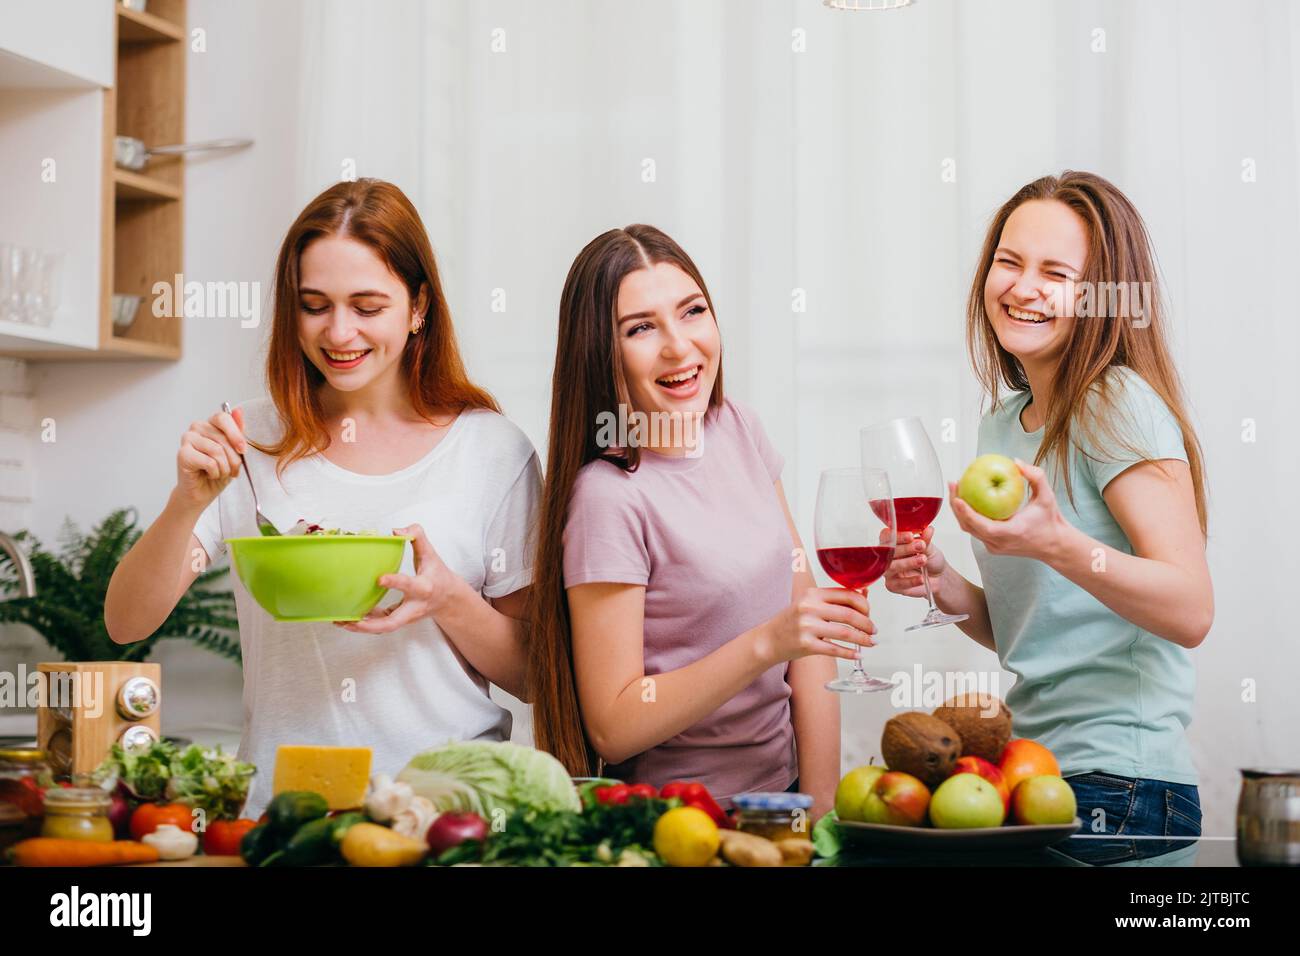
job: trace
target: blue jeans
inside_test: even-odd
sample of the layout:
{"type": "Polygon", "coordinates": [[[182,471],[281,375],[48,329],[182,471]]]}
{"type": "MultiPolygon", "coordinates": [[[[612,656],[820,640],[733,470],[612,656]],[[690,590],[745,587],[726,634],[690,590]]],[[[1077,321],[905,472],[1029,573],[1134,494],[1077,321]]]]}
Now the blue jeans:
{"type": "Polygon", "coordinates": [[[1057,848],[1084,862],[1104,864],[1159,856],[1188,845],[1186,839],[1201,836],[1201,811],[1197,786],[1147,778],[1131,778],[1099,771],[1065,777],[1076,795],[1077,813],[1083,824],[1079,836],[1115,835],[1115,840],[1073,840],[1057,848]],[[1128,840],[1124,837],[1163,837],[1180,838],[1169,842],[1162,840],[1128,840]]]}

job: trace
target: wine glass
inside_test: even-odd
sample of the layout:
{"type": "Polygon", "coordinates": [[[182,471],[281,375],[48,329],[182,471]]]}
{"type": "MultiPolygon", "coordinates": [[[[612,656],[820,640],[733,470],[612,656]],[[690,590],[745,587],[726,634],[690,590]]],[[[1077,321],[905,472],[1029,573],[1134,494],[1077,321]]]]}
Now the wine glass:
{"type": "MultiPolygon", "coordinates": [[[[913,417],[896,419],[860,429],[861,460],[864,467],[884,468],[888,473],[894,494],[893,507],[898,533],[908,532],[920,537],[935,519],[943,502],[945,487],[937,456],[920,419],[913,417]]],[[[966,620],[969,616],[943,613],[936,606],[928,575],[928,566],[922,565],[922,574],[929,610],[922,621],[904,629],[910,631],[946,625],[966,620]]],[[[883,508],[883,498],[872,498],[872,508],[883,508]]]]}
{"type": "MultiPolygon", "coordinates": [[[[825,572],[842,587],[865,594],[868,586],[882,576],[892,559],[897,538],[888,474],[882,469],[844,468],[823,471],[819,484],[815,518],[815,543],[818,559],[825,572]],[[885,505],[877,510],[868,503],[876,499],[885,505]]],[[[847,678],[839,678],[826,684],[827,689],[843,693],[865,693],[887,690],[897,686],[894,682],[869,676],[862,667],[861,645],[857,645],[853,670],[847,678]]]]}

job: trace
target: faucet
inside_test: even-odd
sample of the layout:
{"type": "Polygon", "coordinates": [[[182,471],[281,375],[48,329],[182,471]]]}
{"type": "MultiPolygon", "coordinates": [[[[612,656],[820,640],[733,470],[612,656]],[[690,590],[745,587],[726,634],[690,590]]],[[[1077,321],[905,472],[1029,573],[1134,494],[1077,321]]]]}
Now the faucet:
{"type": "Polygon", "coordinates": [[[27,598],[34,597],[36,593],[35,577],[31,564],[25,552],[19,547],[17,542],[8,534],[0,532],[0,549],[14,564],[17,571],[18,587],[17,598],[27,598]]]}

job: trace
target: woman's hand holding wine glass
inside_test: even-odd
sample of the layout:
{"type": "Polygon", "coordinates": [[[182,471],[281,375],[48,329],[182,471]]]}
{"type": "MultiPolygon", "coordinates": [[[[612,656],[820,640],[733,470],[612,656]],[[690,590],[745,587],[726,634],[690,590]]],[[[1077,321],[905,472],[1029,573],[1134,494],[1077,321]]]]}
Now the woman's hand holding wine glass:
{"type": "Polygon", "coordinates": [[[925,584],[922,578],[922,566],[929,575],[931,591],[937,601],[942,599],[943,575],[948,566],[944,555],[933,542],[934,528],[929,527],[919,534],[903,533],[898,534],[898,544],[884,579],[886,589],[901,596],[926,598],[925,584]]]}
{"type": "Polygon", "coordinates": [[[875,623],[870,620],[870,606],[865,594],[838,588],[811,588],[768,623],[765,629],[767,639],[761,651],[765,658],[776,664],[814,654],[819,654],[851,660],[856,659],[856,651],[831,643],[830,639],[851,642],[860,646],[874,646],[875,623]]]}

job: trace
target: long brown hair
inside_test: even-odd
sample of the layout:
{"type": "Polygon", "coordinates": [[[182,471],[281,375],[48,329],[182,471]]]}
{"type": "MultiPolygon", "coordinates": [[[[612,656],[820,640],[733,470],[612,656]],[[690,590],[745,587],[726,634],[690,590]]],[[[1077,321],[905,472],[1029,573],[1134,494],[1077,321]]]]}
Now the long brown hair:
{"type": "Polygon", "coordinates": [[[1049,462],[1064,478],[1067,495],[1074,501],[1068,462],[1071,448],[1124,449],[1146,460],[1147,450],[1135,447],[1132,437],[1123,433],[1114,411],[1116,395],[1108,372],[1114,367],[1127,367],[1140,376],[1167,405],[1180,427],[1191,473],[1198,517],[1203,535],[1207,528],[1205,479],[1202,449],[1190,422],[1183,390],[1168,347],[1157,271],[1148,233],[1139,212],[1117,187],[1093,173],[1066,170],[1059,176],[1045,176],[1024,186],[996,212],[989,227],[969,295],[967,307],[967,347],[978,379],[997,408],[1000,384],[1017,393],[1029,390],[1029,379],[1019,360],[1000,345],[985,308],[984,289],[1005,224],[1017,207],[1031,200],[1054,200],[1065,204],[1083,220],[1088,238],[1088,257],[1079,282],[1101,290],[1108,283],[1138,283],[1125,287],[1143,290],[1141,323],[1136,323],[1131,298],[1119,295],[1116,308],[1104,310],[1104,315],[1075,320],[1054,377],[1051,395],[1032,397],[1041,403],[1045,433],[1034,464],[1049,462]]]}
{"type": "Polygon", "coordinates": [[[285,428],[277,442],[265,445],[250,441],[254,447],[277,458],[277,474],[293,462],[328,448],[330,440],[318,391],[326,378],[303,354],[298,332],[300,307],[299,270],[302,251],[315,239],[335,235],[351,237],[371,247],[407,288],[413,306],[423,292],[428,296],[421,329],[409,337],[400,359],[410,401],[417,414],[431,422],[439,411],[484,408],[500,411],[492,395],[470,382],[462,361],[429,238],[414,206],[400,189],[387,181],[366,178],[336,183],[311,200],[288,230],[278,254],[274,284],[273,322],[266,367],[267,388],[285,428]]]}
{"type": "MultiPolygon", "coordinates": [[[[584,732],[573,666],[568,607],[563,577],[563,535],[574,485],[581,467],[600,457],[630,472],[640,465],[640,450],[636,446],[611,452],[597,444],[598,422],[603,413],[617,416],[619,407],[632,408],[616,335],[618,290],[627,274],[665,262],[678,266],[697,283],[713,315],[713,304],[701,274],[686,252],[665,233],[649,225],[631,225],[596,236],[577,256],[566,278],[559,311],[559,327],[553,378],[546,478],[541,509],[535,577],[530,591],[528,685],[533,705],[534,745],[555,755],[574,774],[585,774],[595,761],[584,732]]],[[[721,366],[708,401],[711,411],[723,403],[721,366]]]]}

